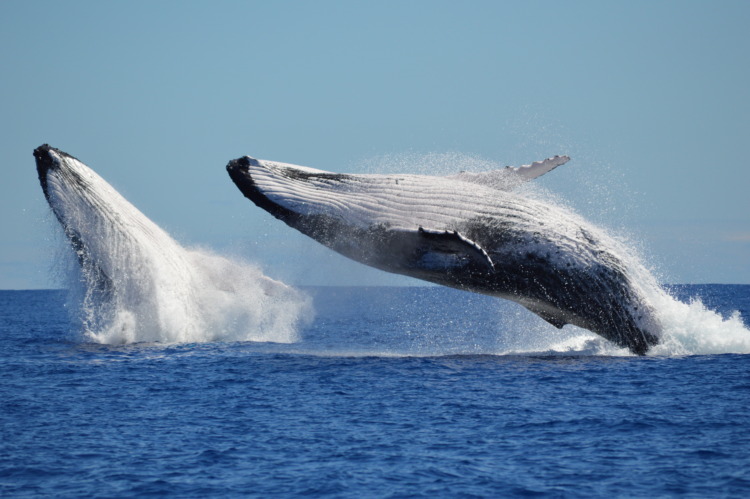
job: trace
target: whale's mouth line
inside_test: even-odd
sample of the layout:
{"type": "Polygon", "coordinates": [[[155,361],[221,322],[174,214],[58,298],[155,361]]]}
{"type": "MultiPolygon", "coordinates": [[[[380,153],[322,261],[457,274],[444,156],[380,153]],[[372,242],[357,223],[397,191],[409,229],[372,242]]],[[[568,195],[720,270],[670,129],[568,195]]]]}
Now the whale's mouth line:
{"type": "Polygon", "coordinates": [[[259,207],[268,212],[276,218],[288,223],[300,216],[301,214],[280,205],[269,198],[256,183],[250,171],[251,167],[267,168],[256,159],[248,156],[244,156],[230,161],[226,167],[230,177],[242,193],[255,204],[259,207]]]}

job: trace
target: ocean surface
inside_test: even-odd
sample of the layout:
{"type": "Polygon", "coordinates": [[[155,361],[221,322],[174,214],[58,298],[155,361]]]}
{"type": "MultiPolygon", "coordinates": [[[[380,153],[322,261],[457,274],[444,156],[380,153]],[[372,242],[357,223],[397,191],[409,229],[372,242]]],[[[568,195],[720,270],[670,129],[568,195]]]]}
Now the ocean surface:
{"type": "MultiPolygon", "coordinates": [[[[100,344],[83,334],[71,321],[65,291],[0,291],[0,497],[230,497],[235,496],[428,497],[750,497],[750,355],[739,353],[705,353],[704,347],[637,357],[611,346],[596,336],[569,326],[559,331],[513,303],[439,287],[369,288],[302,288],[312,301],[310,316],[292,341],[100,344]]],[[[714,310],[723,318],[695,325],[687,335],[702,336],[694,345],[720,344],[724,325],[750,318],[750,285],[680,285],[669,290],[693,310],[714,310]]]]}

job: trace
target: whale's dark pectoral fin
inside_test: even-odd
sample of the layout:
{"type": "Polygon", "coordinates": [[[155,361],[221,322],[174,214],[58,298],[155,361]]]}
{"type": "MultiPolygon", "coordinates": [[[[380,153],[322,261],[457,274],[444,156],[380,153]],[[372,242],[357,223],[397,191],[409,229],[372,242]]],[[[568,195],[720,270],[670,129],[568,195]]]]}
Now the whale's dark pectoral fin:
{"type": "Polygon", "coordinates": [[[423,253],[421,258],[423,262],[431,262],[435,267],[452,265],[446,265],[451,259],[463,262],[470,262],[488,272],[494,272],[494,263],[486,251],[477,243],[467,238],[457,231],[427,229],[420,226],[417,231],[419,248],[423,253]]]}
{"type": "Polygon", "coordinates": [[[428,229],[420,227],[416,229],[394,228],[386,228],[382,231],[376,231],[372,234],[389,247],[390,255],[400,255],[397,262],[391,259],[391,263],[406,271],[418,270],[437,273],[458,271],[465,272],[477,272],[489,274],[493,273],[495,269],[494,263],[486,251],[477,243],[467,238],[457,231],[428,229]]]}
{"type": "Polygon", "coordinates": [[[524,305],[527,309],[543,319],[550,324],[559,329],[562,329],[568,322],[562,318],[553,314],[549,310],[544,307],[540,305],[532,305],[525,303],[524,305]]]}

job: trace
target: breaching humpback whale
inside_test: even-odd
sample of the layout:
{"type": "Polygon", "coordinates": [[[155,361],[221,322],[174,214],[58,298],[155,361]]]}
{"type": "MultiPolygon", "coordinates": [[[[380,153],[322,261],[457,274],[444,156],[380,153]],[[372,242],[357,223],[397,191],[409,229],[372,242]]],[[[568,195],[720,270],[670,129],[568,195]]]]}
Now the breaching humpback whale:
{"type": "Polygon", "coordinates": [[[81,270],[78,282],[69,283],[81,293],[81,320],[84,333],[96,341],[106,343],[127,343],[137,341],[179,342],[209,341],[219,339],[272,341],[285,342],[292,341],[300,314],[307,308],[306,299],[292,288],[262,275],[258,269],[204,251],[185,248],[117,192],[110,184],[77,158],[46,144],[34,150],[38,175],[45,198],[68,238],[81,270]]]}
{"type": "Polygon", "coordinates": [[[462,173],[443,177],[407,174],[342,174],[244,156],[226,165],[231,179],[248,199],[285,223],[344,256],[376,268],[448,286],[515,301],[560,329],[569,323],[589,330],[641,356],[658,341],[659,327],[641,289],[630,278],[623,260],[605,235],[566,210],[514,193],[514,188],[567,162],[569,157],[558,156],[528,165],[482,173],[462,173]]]}

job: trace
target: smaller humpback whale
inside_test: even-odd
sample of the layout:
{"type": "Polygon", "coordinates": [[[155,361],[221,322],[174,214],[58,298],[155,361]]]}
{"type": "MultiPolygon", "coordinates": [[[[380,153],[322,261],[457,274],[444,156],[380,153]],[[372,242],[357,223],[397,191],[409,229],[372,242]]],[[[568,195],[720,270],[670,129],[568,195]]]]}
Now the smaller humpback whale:
{"type": "Polygon", "coordinates": [[[140,321],[154,330],[169,330],[176,332],[181,329],[180,318],[189,315],[190,302],[187,298],[194,274],[186,251],[164,231],[144,215],[95,172],[78,159],[58,149],[45,144],[33,150],[42,191],[49,205],[63,229],[75,253],[80,268],[84,294],[82,308],[87,311],[83,326],[86,331],[98,330],[110,323],[118,312],[126,308],[131,312],[138,310],[138,317],[133,316],[132,321],[140,321]],[[169,302],[172,310],[162,305],[169,302]]]}
{"type": "Polygon", "coordinates": [[[211,341],[216,339],[289,341],[294,337],[298,314],[306,309],[306,299],[294,290],[261,274],[259,270],[204,251],[184,248],[122,196],[108,183],[79,159],[45,144],[34,150],[38,175],[45,198],[64,231],[75,253],[80,270],[71,286],[81,296],[80,318],[83,332],[95,341],[109,343],[127,343],[137,341],[211,341]]]}
{"type": "Polygon", "coordinates": [[[658,341],[660,329],[642,290],[631,279],[616,244],[590,224],[569,211],[513,192],[519,184],[544,174],[570,160],[562,155],[528,165],[482,173],[462,173],[443,177],[407,174],[342,174],[244,156],[229,162],[226,170],[245,197],[280,220],[340,254],[372,267],[452,287],[515,301],[560,329],[569,323],[589,330],[641,356],[658,341]]]}

